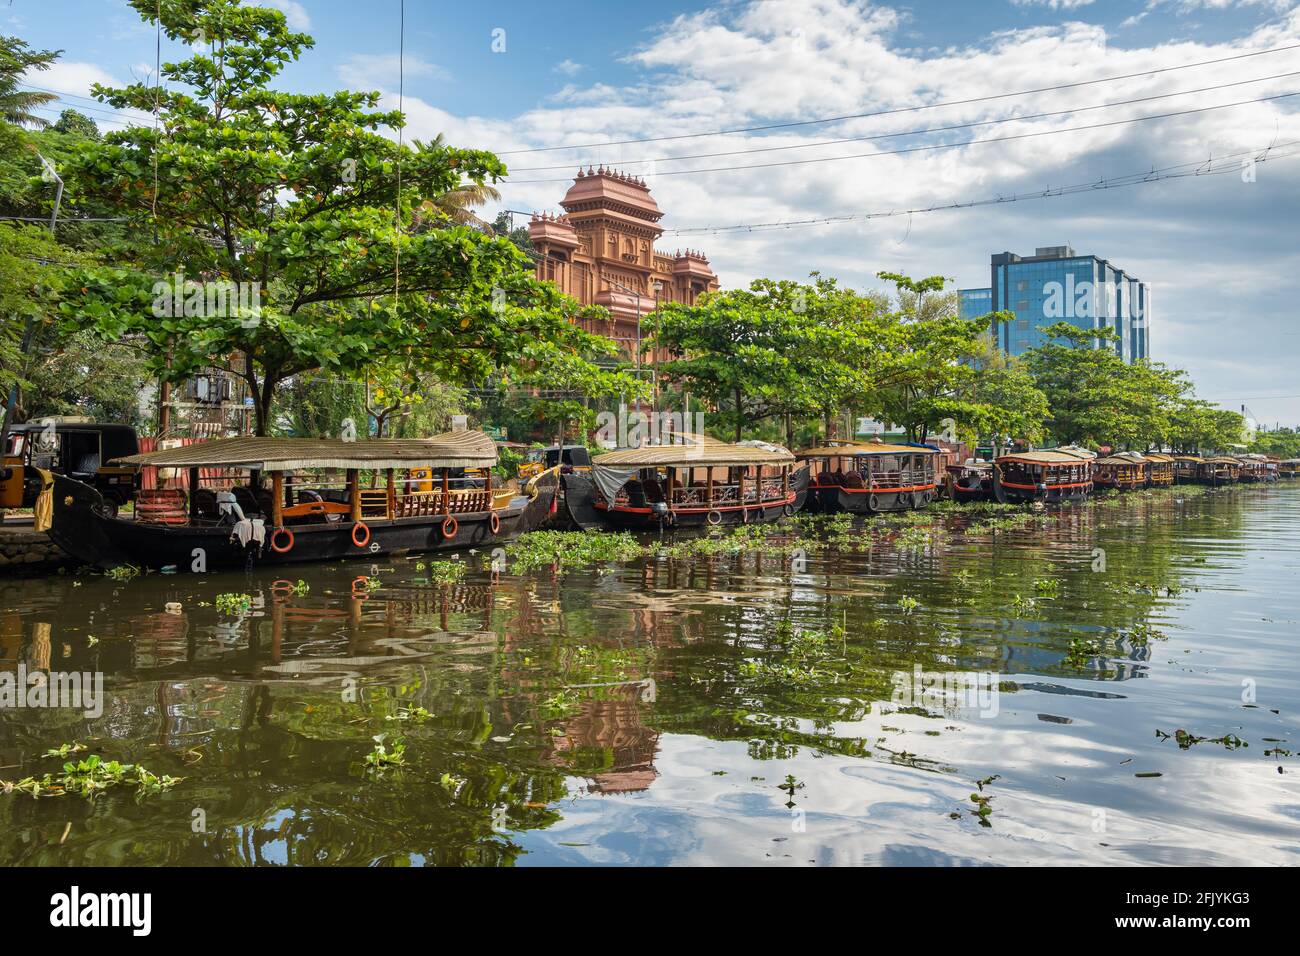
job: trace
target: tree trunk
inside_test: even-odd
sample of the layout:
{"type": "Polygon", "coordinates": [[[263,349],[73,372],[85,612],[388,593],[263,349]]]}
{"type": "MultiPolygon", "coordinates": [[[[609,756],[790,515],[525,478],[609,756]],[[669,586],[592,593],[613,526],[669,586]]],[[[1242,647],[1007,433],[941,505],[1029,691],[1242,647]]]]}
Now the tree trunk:
{"type": "Polygon", "coordinates": [[[743,417],[742,412],[742,392],[740,388],[734,389],[735,401],[735,412],[736,416],[735,427],[735,441],[739,442],[742,438],[743,417]]]}
{"type": "Polygon", "coordinates": [[[268,377],[263,380],[260,392],[257,396],[256,413],[256,426],[255,433],[257,437],[268,437],[271,423],[271,408],[274,395],[274,387],[275,383],[272,378],[268,377]]]}

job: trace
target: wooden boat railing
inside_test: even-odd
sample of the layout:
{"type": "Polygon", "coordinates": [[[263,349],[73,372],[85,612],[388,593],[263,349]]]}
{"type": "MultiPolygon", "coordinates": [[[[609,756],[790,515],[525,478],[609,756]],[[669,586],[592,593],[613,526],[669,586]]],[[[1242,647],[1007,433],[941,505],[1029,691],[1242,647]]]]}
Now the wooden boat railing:
{"type": "Polygon", "coordinates": [[[920,489],[935,487],[936,479],[935,475],[930,469],[906,469],[886,471],[873,471],[870,476],[870,487],[872,491],[894,491],[920,489]]]}
{"type": "MultiPolygon", "coordinates": [[[[785,502],[787,495],[783,478],[764,478],[757,482],[751,478],[742,483],[717,483],[673,487],[669,503],[671,507],[693,507],[740,505],[743,485],[743,502],[755,504],[769,502],[776,504],[785,502]]],[[[628,507],[632,500],[627,489],[620,489],[614,500],[614,507],[628,507]]],[[[597,492],[597,498],[604,498],[597,492]]]]}
{"type": "Polygon", "coordinates": [[[838,472],[822,472],[814,477],[814,484],[820,487],[840,486],[846,488],[886,492],[930,488],[936,487],[937,475],[929,469],[905,469],[872,472],[869,476],[860,471],[838,472]]]}
{"type": "MultiPolygon", "coordinates": [[[[486,489],[451,489],[444,498],[443,491],[414,491],[396,495],[388,488],[358,490],[362,518],[383,518],[436,517],[444,514],[457,515],[486,512],[494,509],[496,494],[486,489]]],[[[191,496],[182,488],[143,489],[135,507],[136,521],[141,523],[201,527],[212,527],[222,523],[213,500],[197,512],[191,509],[191,496]]],[[[348,504],[332,500],[300,500],[298,504],[282,506],[281,517],[291,524],[309,519],[346,520],[352,509],[348,504]]],[[[263,505],[244,500],[239,502],[247,517],[271,518],[263,505]]]]}
{"type": "Polygon", "coordinates": [[[442,492],[419,492],[406,495],[396,499],[395,516],[400,518],[435,516],[442,514],[461,514],[490,511],[492,507],[492,496],[487,490],[475,491],[451,491],[445,500],[442,492]]]}

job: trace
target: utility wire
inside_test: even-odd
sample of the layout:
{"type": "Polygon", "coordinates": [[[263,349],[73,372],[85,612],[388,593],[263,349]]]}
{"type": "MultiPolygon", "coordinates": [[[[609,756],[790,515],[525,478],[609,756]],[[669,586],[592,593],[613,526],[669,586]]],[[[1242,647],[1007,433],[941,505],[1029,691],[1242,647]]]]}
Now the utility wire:
{"type": "Polygon", "coordinates": [[[1141,77],[1153,76],[1174,71],[1222,63],[1292,50],[1300,48],[1299,43],[1280,47],[1109,77],[943,102],[790,122],[654,137],[523,149],[498,152],[498,156],[648,143],[784,129],[833,123],[856,119],[978,103],[1068,89],[1141,77]]]}
{"type": "Polygon", "coordinates": [[[26,89],[39,92],[50,93],[65,101],[80,101],[97,104],[97,107],[86,106],[76,108],[93,109],[98,108],[100,111],[127,114],[143,120],[151,119],[150,114],[130,109],[111,107],[92,97],[68,93],[24,83],[17,84],[26,89]]]}
{"type": "Polygon", "coordinates": [[[1248,157],[1257,163],[1300,156],[1300,141],[1292,141],[1258,150],[1241,151],[1199,161],[1192,161],[1117,177],[1105,177],[1094,181],[1015,194],[922,207],[807,219],[713,226],[688,227],[666,231],[665,235],[679,236],[762,231],[870,220],[941,211],[956,210],[1062,196],[1144,184],[1163,180],[1222,174],[1240,169],[1242,160],[1248,157]]]}
{"type": "MultiPolygon", "coordinates": [[[[620,161],[619,168],[650,163],[671,162],[768,152],[774,152],[955,131],[1068,115],[1220,90],[1233,87],[1299,76],[1300,70],[1267,76],[1198,88],[1053,111],[957,124],[804,143],[760,147],[738,150],[620,161]]],[[[558,165],[516,168],[511,173],[534,172],[571,169],[574,162],[558,165]]],[[[592,164],[579,162],[579,166],[592,164]]]]}
{"type": "MultiPolygon", "coordinates": [[[[1299,91],[1248,100],[1100,123],[1056,129],[1035,131],[985,139],[973,139],[950,143],[934,144],[874,152],[808,159],[779,161],[737,166],[723,166],[684,170],[672,170],[645,175],[643,179],[720,172],[736,172],[755,169],[805,165],[854,159],[863,159],[1013,141],[1065,133],[1114,127],[1175,117],[1205,113],[1239,106],[1278,100],[1300,95],[1299,91]]],[[[571,177],[545,179],[513,180],[513,185],[569,182],[571,177]]]]}
{"type": "MultiPolygon", "coordinates": [[[[65,109],[70,108],[79,112],[86,111],[101,113],[116,121],[122,121],[123,119],[136,120],[140,122],[150,122],[153,117],[145,115],[138,116],[110,108],[100,108],[70,101],[61,94],[54,94],[66,104],[65,109]]],[[[38,106],[37,109],[57,115],[61,113],[62,109],[49,106],[38,106]]]]}

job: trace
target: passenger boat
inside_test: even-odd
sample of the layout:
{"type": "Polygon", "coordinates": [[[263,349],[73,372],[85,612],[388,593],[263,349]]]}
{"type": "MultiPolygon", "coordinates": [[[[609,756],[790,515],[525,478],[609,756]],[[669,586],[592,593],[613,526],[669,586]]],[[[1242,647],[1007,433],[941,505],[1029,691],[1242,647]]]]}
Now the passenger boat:
{"type": "Polygon", "coordinates": [[[1003,455],[994,462],[993,481],[995,498],[1002,503],[1040,501],[1048,503],[1082,499],[1090,493],[1093,487],[1093,454],[1081,449],[1048,449],[1003,455]]]}
{"type": "Polygon", "coordinates": [[[1132,490],[1146,487],[1149,480],[1150,463],[1146,457],[1134,452],[1124,452],[1096,458],[1093,462],[1094,473],[1093,478],[1096,487],[1123,490],[1132,490]]]}
{"type": "Polygon", "coordinates": [[[1241,463],[1235,458],[1228,456],[1218,456],[1205,459],[1203,466],[1203,483],[1215,486],[1236,483],[1240,480],[1242,468],[1241,463]]]}
{"type": "Polygon", "coordinates": [[[1175,481],[1175,456],[1159,453],[1147,453],[1145,456],[1149,464],[1148,473],[1148,487],[1167,487],[1173,485],[1175,481]]]}
{"type": "Polygon", "coordinates": [[[551,511],[559,481],[554,471],[537,476],[522,494],[493,488],[491,470],[498,458],[494,442],[481,432],[459,431],[420,440],[339,440],[255,438],[221,439],[119,459],[125,465],[160,469],[159,482],[185,485],[140,491],[132,519],[115,517],[95,487],[60,475],[54,479],[52,539],[74,557],[105,568],[122,565],[195,571],[491,546],[539,526],[551,511]]]}
{"type": "Polygon", "coordinates": [[[993,463],[968,458],[964,463],[947,465],[944,487],[949,498],[956,501],[976,501],[993,500],[993,463]]]}
{"type": "Polygon", "coordinates": [[[1240,464],[1239,478],[1243,482],[1272,482],[1277,480],[1277,467],[1267,456],[1255,454],[1244,454],[1232,457],[1240,464]]]}
{"type": "Polygon", "coordinates": [[[1205,459],[1196,455],[1182,454],[1174,456],[1174,467],[1175,483],[1180,484],[1197,484],[1208,483],[1207,476],[1212,472],[1206,467],[1205,459]]]}
{"type": "Polygon", "coordinates": [[[784,515],[792,515],[803,506],[808,487],[808,467],[796,468],[794,456],[786,449],[757,442],[732,444],[694,434],[677,434],[672,443],[617,450],[595,457],[590,475],[575,472],[563,475],[564,503],[574,523],[583,528],[606,527],[621,530],[655,530],[775,521],[784,515]]]}
{"type": "Polygon", "coordinates": [[[859,514],[869,514],[925,508],[936,497],[938,486],[937,466],[939,450],[927,445],[895,445],[876,442],[856,443],[843,442],[810,448],[798,453],[796,458],[807,463],[810,470],[810,485],[806,507],[811,511],[828,512],[844,511],[859,514]]]}
{"type": "Polygon", "coordinates": [[[1289,479],[1300,478],[1300,458],[1294,458],[1279,461],[1278,472],[1279,477],[1289,479]]]}

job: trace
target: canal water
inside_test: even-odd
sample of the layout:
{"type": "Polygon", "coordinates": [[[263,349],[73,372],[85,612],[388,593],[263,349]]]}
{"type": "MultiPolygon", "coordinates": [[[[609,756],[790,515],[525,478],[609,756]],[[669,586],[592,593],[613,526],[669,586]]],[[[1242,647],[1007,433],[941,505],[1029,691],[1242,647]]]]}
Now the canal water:
{"type": "Polygon", "coordinates": [[[0,716],[0,860],[2,864],[467,865],[592,864],[1295,864],[1300,856],[1300,486],[1181,489],[1119,496],[1057,511],[938,511],[892,520],[801,519],[703,545],[684,539],[584,565],[592,535],[566,539],[558,567],[536,548],[514,549],[495,575],[487,553],[463,556],[464,573],[417,559],[301,567],[287,584],[263,573],[145,575],[123,581],[88,573],[0,583],[0,676],[36,671],[103,674],[102,709],[4,705],[0,716]],[[129,772],[88,795],[63,791],[63,778],[92,755],[181,779],[170,786],[139,788],[129,772]],[[51,776],[37,798],[19,784],[51,776]]]}

